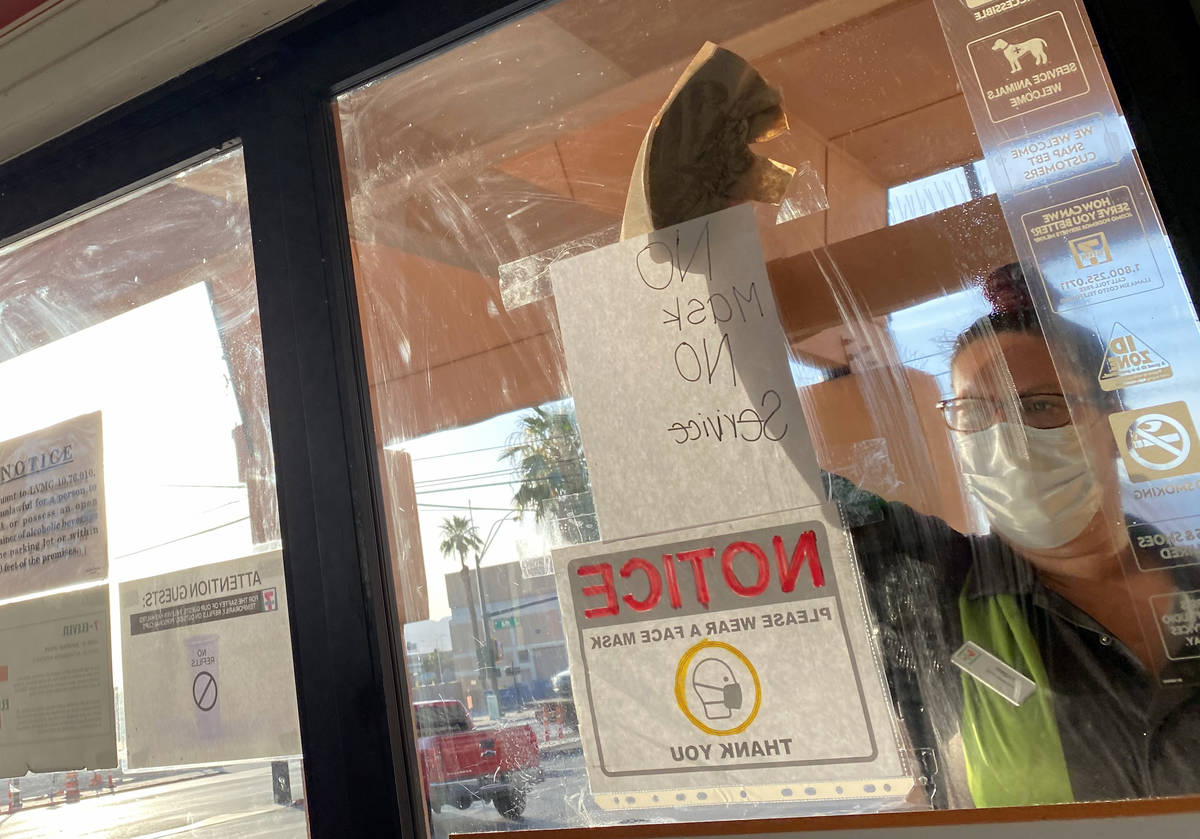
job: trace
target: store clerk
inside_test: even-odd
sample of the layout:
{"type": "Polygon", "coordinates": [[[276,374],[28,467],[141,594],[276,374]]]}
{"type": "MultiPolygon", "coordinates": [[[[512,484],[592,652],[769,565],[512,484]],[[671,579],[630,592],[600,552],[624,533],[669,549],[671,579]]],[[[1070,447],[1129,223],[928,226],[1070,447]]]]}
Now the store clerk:
{"type": "MultiPolygon", "coordinates": [[[[1072,393],[1089,393],[1082,379],[1059,379],[1018,265],[995,270],[985,285],[994,310],[960,335],[951,354],[952,397],[940,405],[952,435],[967,488],[982,505],[990,525],[989,537],[969,537],[897,503],[884,506],[878,522],[854,530],[855,543],[868,578],[867,588],[881,624],[892,690],[905,716],[914,747],[934,750],[943,769],[935,800],[953,806],[996,806],[1147,797],[1200,792],[1200,697],[1187,685],[1163,687],[1176,674],[1152,624],[1148,598],[1199,586],[1180,579],[1180,572],[1139,573],[1134,563],[1119,504],[1115,444],[1107,419],[1113,405],[1077,403],[1073,421],[1066,402],[1072,393]],[[1017,708],[949,661],[965,641],[971,640],[1035,682],[1033,694],[1017,708]]],[[[1073,343],[1077,371],[1100,369],[1099,344],[1087,333],[1073,343]]]]}
{"type": "MultiPolygon", "coordinates": [[[[869,523],[850,529],[882,636],[885,665],[911,750],[926,759],[934,806],[995,806],[1146,797],[1200,792],[1200,698],[1181,674],[1179,686],[1163,687],[1176,674],[1146,616],[1150,597],[1200,588],[1183,577],[1188,571],[1139,573],[1132,559],[1117,491],[1116,448],[1106,420],[1114,405],[1092,404],[1067,411],[1068,397],[1092,392],[1083,378],[1060,380],[1018,265],[993,271],[984,286],[994,311],[965,330],[954,344],[951,373],[954,397],[940,405],[954,440],[966,485],[985,510],[992,531],[985,537],[963,535],[939,519],[878,498],[869,523]],[[1035,684],[1018,708],[954,666],[951,659],[967,640],[996,655],[1035,684]]],[[[623,238],[686,221],[749,199],[778,203],[787,180],[777,178],[778,165],[754,156],[746,143],[766,140],[787,128],[779,95],[740,57],[708,43],[687,68],[647,131],[631,180],[622,227],[623,238]]],[[[1099,343],[1089,333],[1074,342],[1076,371],[1099,370],[1099,343]]],[[[850,483],[831,475],[834,499],[850,483]]]]}

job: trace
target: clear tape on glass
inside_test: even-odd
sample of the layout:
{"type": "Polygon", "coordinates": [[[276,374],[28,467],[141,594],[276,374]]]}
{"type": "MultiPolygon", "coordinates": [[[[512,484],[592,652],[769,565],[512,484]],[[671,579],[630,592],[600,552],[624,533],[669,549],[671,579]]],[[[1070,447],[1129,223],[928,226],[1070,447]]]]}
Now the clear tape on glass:
{"type": "Polygon", "coordinates": [[[779,209],[775,222],[777,226],[812,214],[829,210],[829,201],[823,185],[815,170],[811,161],[805,161],[798,166],[779,205],[779,209]]]}
{"type": "Polygon", "coordinates": [[[516,543],[517,553],[522,578],[528,578],[550,576],[553,572],[551,556],[548,549],[539,541],[518,539],[516,543]]]}
{"type": "MultiPolygon", "coordinates": [[[[502,305],[508,311],[551,297],[550,268],[554,263],[617,242],[620,234],[620,225],[612,225],[545,250],[502,264],[497,268],[502,305]]],[[[799,165],[779,204],[775,224],[780,225],[829,209],[829,201],[823,185],[811,161],[805,161],[799,165]]]]}
{"type": "Polygon", "coordinates": [[[620,226],[614,224],[579,238],[565,242],[543,251],[500,265],[498,271],[500,293],[503,306],[509,311],[551,297],[550,268],[555,262],[617,242],[619,238],[620,226]]]}

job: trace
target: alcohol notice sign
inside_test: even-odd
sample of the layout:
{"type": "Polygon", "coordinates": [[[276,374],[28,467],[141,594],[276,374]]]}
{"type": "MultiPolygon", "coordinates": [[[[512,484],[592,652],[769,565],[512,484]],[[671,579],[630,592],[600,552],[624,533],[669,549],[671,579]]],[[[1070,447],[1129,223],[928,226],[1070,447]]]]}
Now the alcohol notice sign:
{"type": "Polygon", "coordinates": [[[816,504],[822,496],[813,448],[790,369],[786,342],[764,264],[752,207],[745,204],[556,263],[551,270],[564,347],[602,535],[607,539],[627,538],[671,527],[686,527],[816,504]]]}
{"type": "Polygon", "coordinates": [[[138,768],[290,755],[301,752],[281,553],[276,551],[120,584],[125,707],[129,766],[138,768]]]}
{"type": "Polygon", "coordinates": [[[907,788],[882,682],[868,643],[867,626],[843,532],[820,507],[701,529],[554,551],[554,560],[591,788],[599,804],[610,807],[653,806],[663,791],[689,791],[698,801],[773,800],[904,794],[907,788]]]}
{"type": "Polygon", "coordinates": [[[108,587],[103,586],[8,604],[0,608],[0,777],[22,777],[27,771],[42,772],[113,768],[117,763],[117,754],[110,636],[108,587]]]}
{"type": "Polygon", "coordinates": [[[105,578],[108,566],[100,418],[99,412],[79,417],[0,443],[0,599],[7,598],[105,578]]]}

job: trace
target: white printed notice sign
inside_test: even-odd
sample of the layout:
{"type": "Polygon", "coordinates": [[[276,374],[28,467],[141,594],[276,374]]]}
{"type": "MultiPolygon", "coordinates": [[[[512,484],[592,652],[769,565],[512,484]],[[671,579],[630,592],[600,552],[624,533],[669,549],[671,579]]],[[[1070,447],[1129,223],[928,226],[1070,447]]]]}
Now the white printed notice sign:
{"type": "Polygon", "coordinates": [[[108,563],[100,412],[88,414],[0,443],[0,599],[106,578],[108,563]]]}
{"type": "Polygon", "coordinates": [[[551,270],[558,315],[601,533],[605,539],[619,539],[671,528],[705,524],[820,503],[819,475],[813,449],[790,370],[787,347],[764,264],[751,205],[742,205],[556,263],[551,270]]]}
{"type": "Polygon", "coordinates": [[[591,791],[601,806],[613,808],[656,806],[673,799],[699,803],[903,796],[912,784],[904,773],[882,680],[871,652],[867,626],[844,532],[826,509],[820,507],[630,540],[574,546],[553,553],[591,791]]]}
{"type": "Polygon", "coordinates": [[[102,586],[0,606],[0,777],[21,777],[29,771],[38,772],[114,768],[117,764],[117,755],[110,636],[108,587],[102,586]]]}
{"type": "Polygon", "coordinates": [[[287,606],[281,552],[275,551],[120,584],[125,713],[129,767],[142,768],[291,755],[301,753],[287,606]]]}

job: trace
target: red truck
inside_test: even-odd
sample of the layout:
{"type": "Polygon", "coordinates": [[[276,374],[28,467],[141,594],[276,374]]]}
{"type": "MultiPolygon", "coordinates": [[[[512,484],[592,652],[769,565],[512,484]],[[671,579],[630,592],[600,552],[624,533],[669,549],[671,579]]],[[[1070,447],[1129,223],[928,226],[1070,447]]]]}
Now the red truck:
{"type": "Polygon", "coordinates": [[[457,700],[436,700],[414,703],[413,707],[418,737],[418,757],[426,795],[431,811],[436,812],[446,803],[465,810],[476,801],[491,802],[500,814],[509,819],[518,818],[525,809],[527,789],[544,778],[536,735],[529,725],[514,725],[493,729],[477,729],[465,706],[457,700]]]}

